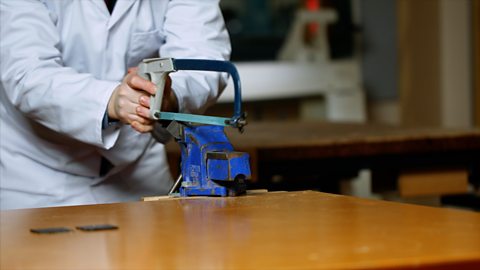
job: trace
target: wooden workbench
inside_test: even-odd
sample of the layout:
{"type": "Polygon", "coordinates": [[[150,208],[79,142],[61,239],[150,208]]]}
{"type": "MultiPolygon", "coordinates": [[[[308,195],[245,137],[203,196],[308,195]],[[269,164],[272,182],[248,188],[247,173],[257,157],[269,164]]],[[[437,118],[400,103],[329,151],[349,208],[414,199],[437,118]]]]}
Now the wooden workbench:
{"type": "Polygon", "coordinates": [[[388,125],[360,124],[348,123],[306,122],[295,122],[260,122],[248,124],[242,134],[231,128],[226,129],[227,134],[234,146],[239,149],[255,149],[262,159],[275,159],[290,160],[312,158],[342,157],[359,156],[370,156],[382,154],[404,154],[428,152],[436,152],[466,150],[475,150],[480,151],[480,129],[459,129],[407,127],[388,125]]]}
{"type": "Polygon", "coordinates": [[[4,211],[0,213],[0,269],[172,269],[403,269],[480,269],[480,213],[436,208],[362,199],[310,191],[292,192],[269,193],[233,198],[209,198],[175,199],[146,202],[4,211]],[[78,231],[49,235],[31,234],[30,228],[65,226],[71,228],[81,225],[107,223],[119,226],[119,230],[91,232],[78,231]]]}
{"type": "MultiPolygon", "coordinates": [[[[395,179],[399,172],[404,170],[430,168],[458,168],[478,173],[480,169],[480,129],[459,129],[404,127],[396,126],[346,123],[304,122],[260,122],[248,124],[242,134],[231,128],[226,128],[226,132],[236,150],[250,153],[255,188],[266,188],[270,190],[314,189],[338,192],[335,188],[331,189],[326,184],[342,179],[354,177],[360,169],[371,169],[375,175],[381,175],[381,181],[374,182],[374,187],[381,189],[396,189],[395,179]],[[273,178],[280,179],[276,176],[281,176],[282,182],[275,183],[273,178]]],[[[176,142],[170,142],[167,146],[169,157],[172,162],[173,174],[177,174],[175,161],[179,161],[179,150],[176,142]]]]}

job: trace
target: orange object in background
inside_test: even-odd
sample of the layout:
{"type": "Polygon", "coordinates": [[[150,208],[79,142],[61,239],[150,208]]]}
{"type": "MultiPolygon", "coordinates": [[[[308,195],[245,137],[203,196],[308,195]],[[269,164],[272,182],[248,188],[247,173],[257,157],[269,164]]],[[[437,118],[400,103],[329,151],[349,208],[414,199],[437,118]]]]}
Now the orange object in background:
{"type": "Polygon", "coordinates": [[[320,9],[321,4],[321,0],[305,0],[305,7],[309,10],[316,10],[320,9]]]}
{"type": "MultiPolygon", "coordinates": [[[[305,35],[304,39],[306,44],[312,45],[314,44],[312,44],[318,31],[319,27],[318,23],[312,22],[313,23],[308,23],[305,30],[305,35]]],[[[321,6],[321,0],[305,0],[305,4],[304,5],[307,10],[311,11],[315,11],[320,10],[321,6]]]]}

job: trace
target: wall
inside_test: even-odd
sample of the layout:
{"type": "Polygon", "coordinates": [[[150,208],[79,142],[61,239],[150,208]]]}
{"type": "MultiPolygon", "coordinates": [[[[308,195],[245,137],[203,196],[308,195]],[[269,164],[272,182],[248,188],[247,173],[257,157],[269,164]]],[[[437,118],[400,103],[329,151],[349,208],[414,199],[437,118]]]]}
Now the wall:
{"type": "Polygon", "coordinates": [[[362,72],[365,89],[369,100],[377,101],[378,100],[392,100],[397,99],[398,95],[397,82],[397,48],[396,25],[396,9],[395,0],[363,0],[359,1],[361,16],[360,21],[362,32],[361,50],[362,64],[362,72]]]}
{"type": "Polygon", "coordinates": [[[473,4],[472,13],[473,17],[472,22],[473,27],[472,28],[472,32],[474,33],[473,46],[473,52],[475,57],[474,68],[474,80],[475,86],[474,97],[475,103],[474,101],[475,111],[475,125],[480,128],[480,0],[473,0],[473,4]]]}
{"type": "Polygon", "coordinates": [[[441,126],[441,119],[440,78],[441,74],[440,65],[440,50],[439,37],[440,33],[439,18],[440,1],[436,0],[424,0],[420,1],[410,0],[397,0],[397,7],[399,45],[398,49],[399,57],[399,85],[402,123],[409,126],[441,126]]]}
{"type": "Polygon", "coordinates": [[[360,12],[359,22],[362,30],[362,59],[363,77],[369,100],[369,119],[374,122],[395,124],[399,123],[410,126],[427,126],[468,127],[473,125],[475,102],[480,104],[480,94],[474,95],[473,89],[472,54],[472,33],[471,8],[473,0],[360,0],[358,5],[360,12]]]}
{"type": "Polygon", "coordinates": [[[440,84],[442,126],[449,127],[470,127],[473,123],[473,94],[472,65],[471,61],[472,57],[471,39],[471,1],[465,0],[440,0],[440,50],[441,68],[440,72],[441,78],[440,84]]]}

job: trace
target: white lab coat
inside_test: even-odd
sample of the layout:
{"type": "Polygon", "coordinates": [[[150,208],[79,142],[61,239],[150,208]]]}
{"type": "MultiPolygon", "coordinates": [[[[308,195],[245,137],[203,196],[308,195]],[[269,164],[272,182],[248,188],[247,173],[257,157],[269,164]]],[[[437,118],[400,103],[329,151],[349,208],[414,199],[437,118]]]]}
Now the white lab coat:
{"type": "MultiPolygon", "coordinates": [[[[102,0],[0,0],[0,50],[1,56],[0,115],[0,209],[103,203],[137,200],[142,196],[164,194],[172,184],[163,145],[154,141],[150,134],[139,134],[126,124],[102,129],[102,121],[109,98],[129,67],[137,66],[142,59],[152,57],[227,59],[230,53],[229,40],[218,5],[219,0],[118,0],[111,16],[102,0]],[[115,165],[105,177],[98,174],[102,155],[115,165]]],[[[172,87],[179,101],[181,112],[200,113],[218,97],[226,82],[225,74],[206,72],[177,72],[172,75],[172,87]]]]}

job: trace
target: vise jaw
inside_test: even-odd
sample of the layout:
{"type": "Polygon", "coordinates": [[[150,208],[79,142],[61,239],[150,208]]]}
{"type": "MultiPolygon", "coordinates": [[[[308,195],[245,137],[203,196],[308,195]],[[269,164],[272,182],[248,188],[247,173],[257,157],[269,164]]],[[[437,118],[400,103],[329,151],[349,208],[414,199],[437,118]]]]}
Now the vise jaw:
{"type": "Polygon", "coordinates": [[[181,150],[181,169],[183,177],[183,181],[180,187],[180,196],[234,196],[242,194],[246,192],[246,180],[251,178],[251,173],[249,163],[249,154],[241,152],[235,152],[232,145],[228,140],[224,132],[224,127],[211,125],[202,125],[198,126],[184,126],[179,142],[181,150]]]}

